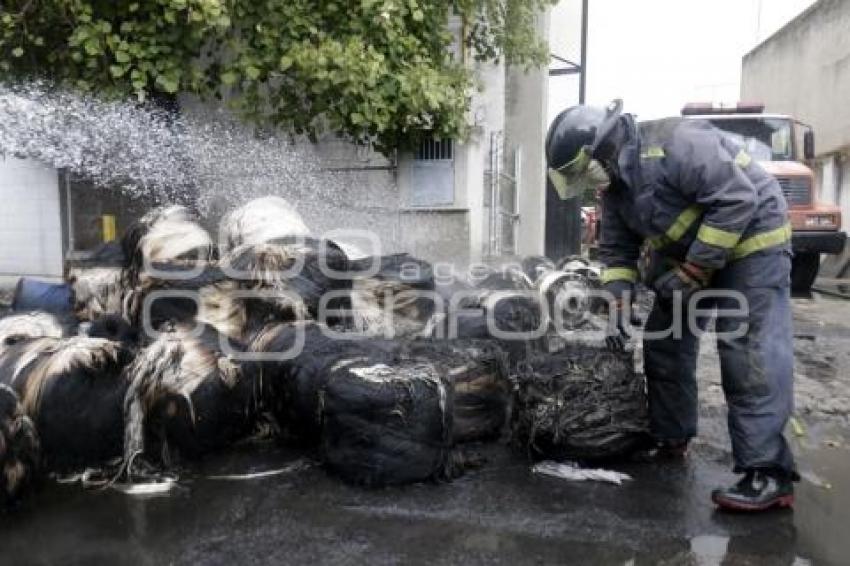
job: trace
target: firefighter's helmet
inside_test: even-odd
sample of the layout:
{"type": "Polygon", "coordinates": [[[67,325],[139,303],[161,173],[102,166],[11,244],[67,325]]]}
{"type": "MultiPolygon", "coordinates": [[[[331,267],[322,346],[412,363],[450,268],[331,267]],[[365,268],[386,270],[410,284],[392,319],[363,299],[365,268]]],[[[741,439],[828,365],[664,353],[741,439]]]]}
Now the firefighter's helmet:
{"type": "Polygon", "coordinates": [[[560,113],[552,123],[547,134],[545,147],[549,176],[561,198],[569,198],[576,189],[584,185],[580,180],[586,175],[591,163],[594,151],[613,129],[622,111],[622,100],[615,100],[606,108],[584,105],[573,106],[560,113]]]}

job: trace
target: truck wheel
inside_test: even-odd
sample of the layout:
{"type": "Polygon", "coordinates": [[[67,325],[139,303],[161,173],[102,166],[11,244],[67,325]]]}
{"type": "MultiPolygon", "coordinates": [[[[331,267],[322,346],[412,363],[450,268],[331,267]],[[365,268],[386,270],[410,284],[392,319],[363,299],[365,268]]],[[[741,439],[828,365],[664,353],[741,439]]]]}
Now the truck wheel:
{"type": "Polygon", "coordinates": [[[799,253],[794,256],[792,263],[791,278],[791,286],[793,292],[802,293],[806,293],[810,291],[818,273],[820,261],[820,255],[816,253],[799,253]]]}

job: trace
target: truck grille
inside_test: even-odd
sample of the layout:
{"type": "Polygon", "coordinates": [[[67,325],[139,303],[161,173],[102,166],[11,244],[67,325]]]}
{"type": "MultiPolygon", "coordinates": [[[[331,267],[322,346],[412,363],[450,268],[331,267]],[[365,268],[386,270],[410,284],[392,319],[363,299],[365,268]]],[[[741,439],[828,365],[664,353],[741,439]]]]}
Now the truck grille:
{"type": "Polygon", "coordinates": [[[777,177],[783,193],[789,206],[809,205],[811,202],[811,192],[808,180],[806,178],[786,177],[777,177]]]}

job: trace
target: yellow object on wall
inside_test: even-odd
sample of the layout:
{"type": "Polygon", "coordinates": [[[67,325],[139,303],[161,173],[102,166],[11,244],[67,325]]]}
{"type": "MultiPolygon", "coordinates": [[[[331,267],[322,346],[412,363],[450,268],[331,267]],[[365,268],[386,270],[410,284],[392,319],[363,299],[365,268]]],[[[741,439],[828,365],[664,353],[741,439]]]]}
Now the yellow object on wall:
{"type": "Polygon", "coordinates": [[[114,241],[116,238],[116,217],[113,215],[106,214],[102,216],[102,227],[103,241],[104,243],[114,241]]]}

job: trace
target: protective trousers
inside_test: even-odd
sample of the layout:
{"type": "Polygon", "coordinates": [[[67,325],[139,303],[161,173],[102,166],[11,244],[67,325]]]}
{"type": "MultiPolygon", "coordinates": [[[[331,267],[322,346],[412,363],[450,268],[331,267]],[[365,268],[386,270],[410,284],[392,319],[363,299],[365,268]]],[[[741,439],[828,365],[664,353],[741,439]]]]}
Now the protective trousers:
{"type": "Polygon", "coordinates": [[[684,305],[656,302],[644,328],[644,362],[648,385],[651,433],[658,440],[687,440],[696,435],[698,412],[696,369],[699,347],[699,336],[714,311],[723,388],[728,408],[728,426],[736,471],[769,468],[795,474],[793,457],[783,432],[793,410],[793,337],[790,295],[790,255],[783,251],[755,254],[732,262],[716,273],[708,296],[684,305]]]}

